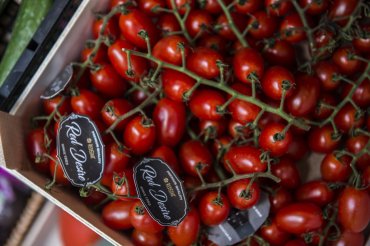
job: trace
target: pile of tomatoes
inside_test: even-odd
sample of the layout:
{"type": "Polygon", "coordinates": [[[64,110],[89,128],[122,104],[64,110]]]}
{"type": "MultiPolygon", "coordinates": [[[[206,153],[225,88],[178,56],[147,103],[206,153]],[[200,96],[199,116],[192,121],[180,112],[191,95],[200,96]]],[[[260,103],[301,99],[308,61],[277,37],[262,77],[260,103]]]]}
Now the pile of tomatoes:
{"type": "Polygon", "coordinates": [[[366,1],[352,0],[139,0],[135,2],[112,0],[109,14],[99,16],[92,25],[94,39],[87,42],[73,82],[63,93],[51,99],[43,100],[44,116],[35,117],[40,126],[30,131],[27,138],[28,153],[35,169],[48,175],[59,185],[70,186],[56,158],[55,139],[59,121],[72,112],[90,117],[101,131],[105,147],[105,169],[99,188],[90,188],[84,202],[90,206],[97,206],[106,225],[113,229],[132,233],[132,241],[137,245],[163,245],[171,242],[176,245],[217,245],[207,239],[206,227],[219,225],[227,219],[232,208],[242,210],[250,209],[259,201],[261,192],[268,192],[271,207],[268,219],[256,232],[240,243],[250,245],[363,245],[365,240],[363,232],[370,222],[370,153],[370,79],[370,40],[369,7],[366,1]],[[191,208],[179,226],[165,228],[152,219],[137,197],[131,168],[144,156],[160,158],[169,164],[183,182],[191,208]],[[320,170],[320,175],[306,182],[305,176],[313,170],[320,170]]]}

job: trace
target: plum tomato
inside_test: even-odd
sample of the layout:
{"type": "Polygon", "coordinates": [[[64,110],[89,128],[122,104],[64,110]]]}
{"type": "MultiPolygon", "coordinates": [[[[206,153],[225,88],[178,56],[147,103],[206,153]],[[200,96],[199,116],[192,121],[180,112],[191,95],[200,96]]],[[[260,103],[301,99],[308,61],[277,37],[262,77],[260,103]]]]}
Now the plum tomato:
{"type": "Polygon", "coordinates": [[[109,19],[105,27],[105,29],[103,33],[102,31],[103,23],[104,22],[103,18],[99,18],[94,21],[92,26],[92,30],[93,38],[96,39],[98,38],[101,32],[102,32],[102,36],[103,35],[113,39],[117,39],[115,38],[119,37],[119,33],[120,33],[118,25],[118,20],[114,17],[113,17],[109,19]]]}
{"type": "Polygon", "coordinates": [[[134,229],[131,235],[131,237],[132,243],[136,246],[159,246],[163,245],[163,233],[149,233],[137,230],[138,229],[134,229]]]}
{"type": "Polygon", "coordinates": [[[138,0],[138,7],[141,11],[150,16],[156,16],[160,14],[160,12],[156,12],[154,11],[156,7],[166,8],[166,4],[164,0],[138,0]]]}
{"type": "Polygon", "coordinates": [[[279,22],[277,18],[273,16],[268,14],[264,11],[258,11],[252,15],[247,25],[251,27],[248,31],[248,34],[252,36],[254,39],[259,40],[269,38],[273,35],[277,28],[279,22]]]}
{"type": "Polygon", "coordinates": [[[267,12],[271,15],[280,17],[281,16],[285,16],[291,10],[293,6],[290,1],[272,0],[265,0],[265,7],[267,8],[267,12]]]}
{"type": "Polygon", "coordinates": [[[293,92],[293,88],[295,83],[295,79],[293,75],[290,71],[283,67],[277,66],[273,66],[266,70],[262,79],[261,83],[263,92],[272,99],[277,100],[281,100],[284,89],[285,91],[285,97],[287,98],[291,96],[293,92]]]}
{"type": "Polygon", "coordinates": [[[315,69],[316,75],[319,79],[321,83],[321,87],[325,90],[327,91],[331,91],[337,88],[340,84],[338,80],[335,80],[335,76],[340,74],[339,73],[339,68],[333,63],[329,61],[320,61],[315,65],[315,69]]]}
{"type": "Polygon", "coordinates": [[[109,227],[116,230],[123,230],[132,228],[132,225],[130,219],[130,210],[134,203],[134,201],[129,201],[115,200],[105,205],[102,211],[102,216],[104,224],[105,224],[109,227]]]}
{"type": "Polygon", "coordinates": [[[306,34],[304,30],[303,29],[303,25],[300,17],[297,12],[293,12],[284,17],[284,18],[280,24],[280,33],[283,39],[291,43],[297,43],[304,40],[306,38],[306,34]]]}
{"type": "Polygon", "coordinates": [[[201,227],[199,214],[198,212],[195,208],[191,208],[191,209],[185,217],[183,221],[176,227],[174,226],[168,227],[168,235],[172,242],[177,246],[185,246],[190,245],[196,242],[200,231],[200,227],[201,227]]]}
{"type": "Polygon", "coordinates": [[[170,9],[177,9],[180,15],[184,15],[186,12],[188,8],[193,9],[194,9],[195,4],[196,0],[166,0],[167,7],[170,9]]]}
{"type": "MultiPolygon", "coordinates": [[[[274,42],[270,43],[263,51],[263,57],[272,65],[276,65],[283,66],[287,68],[291,68],[295,66],[296,60],[296,52],[293,45],[285,40],[274,40],[274,42]]],[[[286,0],[284,3],[288,3],[286,0]]]]}
{"type": "Polygon", "coordinates": [[[321,14],[327,10],[329,5],[330,0],[322,0],[318,1],[312,0],[300,0],[299,2],[302,8],[304,8],[307,13],[311,15],[317,15],[321,14]]]}
{"type": "Polygon", "coordinates": [[[183,168],[186,173],[193,176],[198,177],[197,167],[199,169],[200,174],[205,175],[210,169],[212,165],[212,154],[208,149],[202,142],[195,140],[189,140],[180,146],[179,154],[179,158],[183,168]]]}
{"type": "Polygon", "coordinates": [[[163,35],[174,32],[180,31],[181,29],[179,24],[175,16],[171,13],[167,13],[159,16],[159,18],[156,24],[157,24],[158,29],[161,30],[163,35]]]}
{"type": "Polygon", "coordinates": [[[319,206],[322,207],[333,201],[334,197],[334,191],[330,189],[329,184],[324,181],[316,180],[315,181],[311,181],[306,183],[302,185],[296,190],[296,194],[295,196],[297,201],[304,202],[310,202],[314,203],[319,206]]]}
{"type": "Polygon", "coordinates": [[[202,120],[219,120],[223,117],[222,113],[218,113],[218,107],[221,107],[226,101],[222,93],[216,90],[212,89],[198,89],[192,95],[189,103],[189,107],[192,113],[198,118],[202,120]]]}
{"type": "Polygon", "coordinates": [[[104,105],[104,101],[95,93],[91,91],[85,89],[81,89],[81,90],[71,97],[71,106],[74,113],[84,115],[90,117],[91,119],[95,119],[99,118],[101,109],[102,109],[104,105]]]}
{"type": "Polygon", "coordinates": [[[194,85],[195,84],[195,80],[183,73],[174,70],[168,69],[164,69],[162,72],[162,77],[163,89],[166,96],[172,100],[177,102],[181,102],[184,100],[183,96],[185,92],[189,91],[194,85]]]}
{"type": "Polygon", "coordinates": [[[280,187],[276,189],[270,194],[269,198],[271,206],[271,213],[276,214],[280,209],[293,202],[293,197],[292,192],[282,187],[280,187]]]}
{"type": "Polygon", "coordinates": [[[285,131],[285,127],[283,124],[277,123],[272,123],[274,122],[267,124],[264,129],[263,128],[259,137],[259,141],[260,145],[264,150],[269,151],[272,156],[280,156],[286,153],[292,141],[292,134],[289,129],[285,131]]]}
{"type": "Polygon", "coordinates": [[[244,48],[239,50],[238,50],[234,56],[233,61],[233,65],[234,73],[237,79],[244,83],[251,83],[251,80],[253,75],[260,79],[262,78],[264,70],[264,62],[262,57],[259,52],[253,49],[249,48],[244,48]]]}
{"type": "Polygon", "coordinates": [[[290,238],[290,234],[281,229],[277,226],[276,220],[273,218],[266,222],[260,227],[259,231],[259,235],[261,235],[264,240],[265,240],[272,245],[284,245],[285,242],[290,238]]]}
{"type": "Polygon", "coordinates": [[[66,115],[70,114],[72,110],[70,104],[70,98],[68,97],[64,97],[60,95],[58,95],[54,97],[49,99],[46,99],[42,101],[43,105],[43,109],[46,114],[49,115],[55,111],[57,109],[60,114],[61,115],[66,115]]]}
{"type": "Polygon", "coordinates": [[[204,47],[199,47],[195,49],[193,53],[189,54],[186,60],[186,64],[188,69],[193,72],[204,78],[209,79],[211,79],[220,76],[220,70],[218,65],[218,62],[222,62],[223,58],[220,53],[210,48],[204,47]]]}
{"type": "Polygon", "coordinates": [[[180,169],[177,157],[173,149],[167,146],[162,145],[153,150],[152,154],[151,152],[151,157],[156,158],[158,158],[162,160],[166,163],[178,174],[180,173],[180,169]]]}
{"type": "MultiPolygon", "coordinates": [[[[348,151],[354,154],[357,154],[363,150],[369,142],[370,138],[367,136],[361,135],[357,135],[359,136],[353,136],[349,137],[346,141],[346,147],[348,151]]],[[[369,166],[370,162],[370,155],[367,153],[362,154],[364,155],[359,156],[356,163],[357,167],[358,167],[362,170],[369,166]]]]}
{"type": "Polygon", "coordinates": [[[213,23],[213,19],[211,15],[207,11],[203,10],[191,10],[185,22],[185,25],[186,29],[191,37],[193,38],[202,36],[206,31],[212,28],[213,23]]]}
{"type": "Polygon", "coordinates": [[[334,118],[334,121],[339,130],[346,133],[353,129],[357,128],[362,126],[364,122],[364,116],[357,112],[356,108],[350,103],[348,103],[342,107],[339,111],[334,118]]]}
{"type": "MultiPolygon", "coordinates": [[[[217,34],[228,40],[234,41],[238,38],[236,36],[230,27],[228,23],[228,19],[224,13],[221,13],[217,19],[216,23],[217,29],[216,27],[217,34]]],[[[241,32],[246,28],[246,25],[248,20],[246,16],[242,14],[231,12],[230,15],[237,29],[241,32]]]]}
{"type": "Polygon", "coordinates": [[[235,10],[239,13],[244,14],[251,14],[253,13],[262,7],[262,5],[263,1],[259,0],[249,0],[247,1],[243,1],[242,3],[238,2],[237,3],[235,6],[235,10]]]}
{"type": "Polygon", "coordinates": [[[125,197],[129,195],[132,196],[136,196],[137,194],[134,181],[133,178],[133,172],[132,168],[126,168],[120,173],[113,174],[113,177],[111,181],[111,186],[110,186],[112,193],[122,197],[117,197],[121,200],[128,201],[133,200],[133,198],[125,197]]]}
{"type": "Polygon", "coordinates": [[[362,67],[363,63],[359,60],[354,57],[356,55],[356,51],[351,47],[339,47],[333,54],[332,59],[339,69],[340,73],[346,75],[352,75],[359,71],[362,67]]]}
{"type": "Polygon", "coordinates": [[[158,41],[153,48],[153,56],[156,58],[165,62],[180,66],[182,65],[182,56],[181,51],[179,47],[180,44],[183,44],[184,52],[184,56],[186,57],[189,53],[189,48],[186,40],[184,37],[175,35],[171,35],[163,38],[158,41]]]}

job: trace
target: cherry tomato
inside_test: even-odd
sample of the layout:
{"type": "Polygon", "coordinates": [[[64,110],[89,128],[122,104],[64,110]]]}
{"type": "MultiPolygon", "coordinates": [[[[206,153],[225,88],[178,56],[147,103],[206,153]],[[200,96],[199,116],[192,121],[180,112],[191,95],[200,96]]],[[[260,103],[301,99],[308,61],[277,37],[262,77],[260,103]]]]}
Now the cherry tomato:
{"type": "Polygon", "coordinates": [[[203,10],[191,10],[185,22],[185,25],[186,29],[191,37],[198,37],[203,34],[206,30],[211,28],[213,24],[213,19],[212,17],[207,11],[203,10]]]}
{"type": "MultiPolygon", "coordinates": [[[[264,57],[270,64],[282,66],[290,68],[295,66],[296,59],[296,55],[295,50],[292,44],[291,44],[285,40],[274,40],[273,44],[268,45],[263,52],[264,57]]],[[[285,3],[289,3],[291,2],[285,1],[283,2],[285,3]]]]}
{"type": "Polygon", "coordinates": [[[137,116],[127,123],[123,136],[124,140],[125,146],[129,148],[131,152],[137,155],[143,154],[149,151],[153,146],[155,142],[156,132],[156,127],[152,125],[148,126],[144,124],[144,120],[142,116],[137,116]]]}
{"type": "Polygon", "coordinates": [[[62,115],[66,115],[70,114],[72,110],[70,104],[70,98],[61,96],[62,95],[58,95],[50,99],[46,99],[42,101],[43,103],[43,107],[44,111],[48,116],[56,110],[62,115]]]}
{"type": "Polygon", "coordinates": [[[255,205],[259,200],[260,196],[260,189],[258,185],[254,182],[249,186],[249,185],[251,181],[250,179],[243,179],[241,180],[235,181],[228,185],[227,188],[227,195],[232,206],[238,209],[243,210],[248,209],[255,205]],[[247,187],[249,187],[249,190],[247,191],[247,187]]]}
{"type": "Polygon", "coordinates": [[[133,172],[132,168],[125,168],[121,173],[117,173],[111,176],[114,178],[112,178],[110,187],[112,192],[117,195],[122,197],[119,197],[120,200],[129,201],[133,199],[131,198],[125,197],[129,195],[132,196],[136,196],[137,194],[134,181],[133,178],[133,172]]]}
{"type": "MultiPolygon", "coordinates": [[[[353,45],[357,51],[364,53],[369,53],[370,51],[370,38],[365,36],[360,36],[358,37],[353,39],[352,42],[353,45]]],[[[365,24],[360,24],[361,30],[363,30],[368,33],[370,32],[370,25],[367,23],[363,23],[365,24]]]]}
{"type": "Polygon", "coordinates": [[[334,81],[334,76],[339,74],[339,68],[333,63],[329,61],[321,61],[316,64],[315,69],[316,74],[320,81],[323,89],[329,91],[336,89],[339,85],[339,81],[335,80],[334,81]]]}
{"type": "Polygon", "coordinates": [[[166,0],[167,6],[171,9],[177,9],[180,15],[184,15],[188,9],[194,9],[195,1],[196,0],[174,0],[174,6],[172,3],[173,0],[166,0]]]}
{"type": "Polygon", "coordinates": [[[188,55],[186,62],[187,66],[188,69],[193,72],[207,79],[211,79],[219,76],[220,74],[220,70],[217,64],[217,62],[222,62],[223,58],[220,53],[210,48],[202,47],[198,47],[200,48],[196,48],[192,54],[188,55]]]}
{"type": "Polygon", "coordinates": [[[313,112],[313,117],[320,120],[324,120],[330,116],[333,112],[333,108],[326,106],[329,105],[330,105],[334,107],[338,104],[338,100],[337,99],[333,94],[327,93],[323,93],[321,96],[321,97],[318,104],[313,112]],[[324,104],[325,104],[327,105],[323,105],[324,104]]]}
{"type": "Polygon", "coordinates": [[[293,202],[293,197],[291,192],[282,187],[277,188],[279,189],[274,190],[270,196],[269,195],[270,204],[271,208],[270,206],[271,213],[276,214],[280,209],[293,202]]]}
{"type": "Polygon", "coordinates": [[[260,230],[259,228],[259,233],[262,237],[265,240],[272,245],[284,245],[285,242],[290,238],[290,234],[284,231],[278,227],[275,219],[272,219],[268,221],[268,222],[261,226],[260,230]]]}
{"type": "Polygon", "coordinates": [[[344,132],[348,132],[351,129],[361,127],[364,122],[364,116],[357,116],[357,112],[353,105],[350,103],[348,103],[342,107],[336,115],[334,119],[334,121],[336,125],[340,130],[344,132]]]}
{"type": "MultiPolygon", "coordinates": [[[[121,117],[130,111],[133,107],[130,102],[124,99],[116,98],[118,99],[113,99],[108,101],[104,106],[101,111],[101,115],[104,122],[107,126],[111,126],[119,117],[121,117]]],[[[122,131],[124,130],[125,126],[129,120],[129,118],[126,118],[118,123],[115,128],[115,130],[122,131]]]]}
{"type": "Polygon", "coordinates": [[[264,172],[267,168],[267,164],[260,160],[261,151],[256,148],[252,146],[236,146],[230,148],[226,153],[224,157],[224,165],[227,171],[231,171],[228,165],[229,164],[237,174],[245,174],[259,172],[264,172]]]}
{"type": "Polygon", "coordinates": [[[227,43],[225,39],[218,35],[203,34],[198,43],[198,46],[210,48],[220,53],[221,54],[225,54],[227,50],[227,46],[226,45],[227,43]]]}
{"type": "Polygon", "coordinates": [[[95,54],[93,56],[93,46],[91,47],[88,43],[81,53],[81,61],[83,62],[89,59],[91,59],[92,62],[96,64],[105,63],[106,63],[108,59],[107,50],[107,46],[106,46],[103,44],[101,44],[95,54]]]}
{"type": "MultiPolygon", "coordinates": [[[[366,136],[362,135],[357,135],[359,136],[353,136],[347,139],[346,143],[346,147],[350,153],[357,154],[364,149],[369,142],[370,140],[370,138],[366,136]]],[[[368,165],[369,167],[370,159],[370,155],[366,153],[365,153],[358,158],[356,163],[357,165],[360,169],[365,169],[368,165]]]]}
{"type": "Polygon", "coordinates": [[[159,246],[163,245],[163,234],[161,233],[149,233],[137,230],[138,229],[134,229],[132,233],[131,238],[132,241],[135,246],[159,246]]]}
{"type": "Polygon", "coordinates": [[[151,157],[160,159],[167,163],[176,173],[179,173],[180,172],[180,168],[178,162],[177,157],[174,151],[174,150],[169,147],[163,145],[157,148],[152,152],[151,157]]]}
{"type": "Polygon", "coordinates": [[[200,163],[200,168],[199,172],[204,175],[209,171],[212,165],[212,156],[210,152],[206,146],[202,144],[202,142],[195,140],[189,140],[181,145],[179,152],[179,158],[183,168],[185,172],[193,176],[198,177],[197,167],[200,163]]]}
{"type": "Polygon", "coordinates": [[[272,36],[276,30],[278,26],[278,19],[271,15],[269,15],[264,11],[258,11],[252,15],[248,23],[248,25],[252,27],[248,30],[248,34],[249,34],[254,38],[258,40],[268,38],[272,36]]]}
{"type": "Polygon", "coordinates": [[[330,19],[335,21],[341,25],[344,26],[347,22],[350,16],[351,16],[359,2],[358,0],[350,0],[352,1],[346,0],[334,0],[331,5],[329,11],[329,15],[328,15],[330,19]]]}
{"type": "Polygon", "coordinates": [[[250,77],[252,73],[256,76],[261,79],[263,75],[264,69],[264,64],[262,56],[256,50],[249,48],[245,48],[238,50],[233,59],[233,65],[234,73],[238,80],[245,83],[249,83],[251,82],[251,78],[250,77]]]}
{"type": "Polygon", "coordinates": [[[351,162],[351,158],[347,155],[343,156],[338,159],[333,152],[326,154],[325,158],[322,160],[320,168],[321,172],[322,179],[329,182],[343,182],[347,181],[351,173],[350,162],[351,162]]]}
{"type": "Polygon", "coordinates": [[[138,35],[140,31],[144,30],[147,34],[151,45],[155,44],[159,37],[159,33],[156,27],[152,22],[150,18],[144,13],[136,9],[132,9],[127,13],[121,14],[119,20],[119,26],[122,34],[128,41],[142,49],[146,49],[147,45],[146,40],[138,35]]]}
{"type": "Polygon", "coordinates": [[[188,76],[180,72],[178,72],[174,70],[168,69],[164,69],[162,72],[162,77],[163,89],[167,97],[174,101],[178,102],[182,102],[183,100],[183,94],[187,91],[188,91],[194,86],[195,82],[195,80],[188,76]]]}
{"type": "Polygon", "coordinates": [[[302,185],[297,189],[296,193],[296,197],[297,201],[304,202],[310,202],[314,203],[319,206],[322,207],[333,201],[334,197],[334,191],[329,188],[328,183],[327,183],[323,181],[311,181],[302,185]]]}
{"type": "Polygon", "coordinates": [[[133,227],[138,230],[141,231],[149,233],[156,233],[161,232],[164,228],[164,227],[154,220],[149,214],[146,210],[144,206],[141,202],[142,201],[135,201],[135,202],[131,207],[129,215],[130,215],[130,220],[133,227]]]}
{"type": "Polygon", "coordinates": [[[287,130],[284,135],[282,135],[285,128],[286,127],[282,124],[278,123],[269,123],[261,132],[259,139],[260,146],[265,150],[270,152],[272,156],[280,156],[286,153],[292,140],[292,135],[290,131],[291,130],[287,130]]]}
{"type": "Polygon", "coordinates": [[[166,98],[162,98],[156,105],[153,114],[153,119],[156,126],[156,136],[157,140],[160,144],[170,146],[174,146],[178,144],[184,134],[186,121],[186,113],[185,106],[180,102],[176,102],[166,98]]]}
{"type": "Polygon", "coordinates": [[[289,157],[296,161],[300,160],[304,157],[305,157],[308,152],[309,148],[308,149],[308,144],[305,138],[301,137],[294,137],[292,140],[292,141],[286,154],[289,157]]]}
{"type": "Polygon", "coordinates": [[[158,41],[155,45],[153,49],[153,56],[165,62],[170,63],[176,65],[182,65],[182,58],[181,51],[178,45],[181,43],[184,44],[184,56],[187,56],[189,52],[189,48],[188,48],[186,39],[185,38],[181,36],[172,35],[163,38],[158,41]]]}
{"type": "Polygon", "coordinates": [[[353,57],[357,53],[352,49],[354,48],[347,47],[341,47],[336,50],[333,54],[332,59],[334,63],[338,66],[340,72],[345,75],[350,75],[354,74],[359,71],[362,67],[362,62],[359,60],[353,57]]]}
{"type": "Polygon", "coordinates": [[[274,175],[281,179],[280,183],[279,184],[283,187],[287,189],[294,189],[298,187],[301,183],[301,179],[299,171],[296,164],[295,164],[293,160],[285,156],[281,158],[279,162],[271,166],[271,170],[274,175]]]}
{"type": "MultiPolygon", "coordinates": [[[[218,0],[205,0],[204,3],[202,3],[201,7],[208,12],[212,14],[213,14],[217,15],[222,13],[223,12],[221,6],[219,4],[218,0]]],[[[227,5],[232,1],[230,0],[223,0],[224,4],[227,5]]]]}
{"type": "Polygon", "coordinates": [[[328,242],[328,246],[343,246],[360,245],[364,245],[365,241],[365,238],[363,233],[355,233],[348,230],[344,230],[343,232],[342,230],[340,237],[334,241],[328,242]]]}
{"type": "Polygon", "coordinates": [[[346,187],[342,192],[339,197],[338,202],[338,219],[342,226],[346,229],[352,232],[358,233],[362,232],[366,228],[370,221],[370,211],[368,207],[370,203],[370,199],[369,195],[366,190],[359,190],[353,187],[346,187]]]}
{"type": "Polygon", "coordinates": [[[300,0],[299,2],[302,8],[304,8],[307,13],[311,15],[317,15],[321,14],[326,11],[329,5],[329,0],[320,0],[319,2],[314,0],[300,0]]]}
{"type": "Polygon", "coordinates": [[[82,198],[84,203],[89,207],[97,205],[103,201],[103,200],[107,198],[107,196],[99,191],[95,190],[96,189],[91,189],[87,197],[82,198]]]}
{"type": "Polygon", "coordinates": [[[247,137],[251,135],[252,131],[249,127],[247,127],[244,125],[232,119],[232,120],[229,121],[228,130],[229,135],[234,138],[239,137],[247,137]]]}
{"type": "Polygon", "coordinates": [[[108,144],[105,148],[105,163],[103,175],[101,182],[103,185],[110,186],[112,182],[114,173],[122,173],[124,170],[128,165],[130,158],[128,151],[124,149],[120,149],[120,148],[116,142],[113,142],[108,144]]]}
{"type": "MultiPolygon", "coordinates": [[[[353,101],[360,107],[365,108],[369,106],[370,106],[370,80],[368,79],[364,79],[358,86],[355,90],[352,97],[353,101]]],[[[344,84],[343,88],[342,89],[342,96],[343,98],[346,97],[352,88],[352,85],[350,84],[344,84]]]]}
{"type": "Polygon", "coordinates": [[[266,7],[269,14],[275,16],[284,16],[291,10],[293,6],[290,1],[272,0],[265,0],[265,7],[266,7]]]}
{"type": "Polygon", "coordinates": [[[203,224],[210,226],[214,226],[220,224],[227,219],[230,211],[230,204],[227,198],[224,194],[220,193],[219,195],[217,191],[210,191],[203,195],[198,206],[199,206],[200,218],[203,224]]]}
{"type": "Polygon", "coordinates": [[[117,200],[111,202],[104,206],[102,213],[103,222],[109,227],[116,230],[123,230],[132,228],[132,225],[130,219],[130,210],[134,203],[133,201],[125,201],[117,200]]]}
{"type": "Polygon", "coordinates": [[[237,4],[235,6],[235,10],[240,13],[243,14],[250,14],[256,11],[261,7],[262,7],[262,1],[258,0],[247,0],[249,1],[244,1],[243,4],[240,4],[238,1],[237,4]]]}
{"type": "Polygon", "coordinates": [[[202,120],[219,120],[224,116],[217,111],[217,107],[223,105],[226,101],[223,95],[219,91],[212,89],[204,89],[202,90],[196,90],[191,97],[189,105],[191,112],[197,117],[202,120]]]}
{"type": "Polygon", "coordinates": [[[287,232],[295,234],[300,234],[309,232],[314,231],[318,229],[323,225],[323,221],[322,212],[319,206],[312,203],[304,202],[300,202],[298,203],[293,203],[286,206],[279,210],[276,217],[277,226],[281,229],[287,232]]]}
{"type": "Polygon", "coordinates": [[[286,92],[285,97],[287,98],[292,95],[295,82],[294,76],[286,68],[278,66],[275,66],[271,67],[265,72],[261,82],[263,92],[272,99],[279,100],[282,98],[283,93],[284,89],[286,92]]]}
{"type": "Polygon", "coordinates": [[[328,153],[334,150],[339,146],[340,142],[340,137],[335,136],[334,133],[333,127],[330,125],[326,125],[322,127],[315,127],[310,130],[309,137],[308,141],[310,149],[313,151],[323,153],[328,153]]]}
{"type": "Polygon", "coordinates": [[[182,222],[176,227],[172,226],[168,228],[168,235],[172,242],[177,246],[185,246],[190,245],[196,242],[200,229],[200,220],[199,215],[196,209],[192,208],[188,213],[182,222]]]}
{"type": "Polygon", "coordinates": [[[175,16],[171,13],[167,13],[160,15],[157,23],[157,27],[161,30],[163,34],[166,34],[179,31],[181,30],[180,26],[175,16]]]}
{"type": "MultiPolygon", "coordinates": [[[[224,13],[218,16],[216,23],[216,27],[217,34],[218,34],[224,38],[232,41],[237,39],[237,38],[234,33],[230,27],[228,23],[228,20],[224,13]]],[[[247,20],[246,16],[244,15],[233,12],[231,12],[230,15],[237,29],[241,32],[246,28],[247,20]]]]}
{"type": "Polygon", "coordinates": [[[127,80],[133,81],[135,82],[139,82],[141,77],[142,77],[147,73],[148,69],[148,62],[143,58],[137,56],[131,55],[130,59],[131,61],[131,67],[132,71],[128,71],[129,68],[128,63],[127,54],[125,50],[133,50],[136,48],[127,41],[123,40],[118,40],[112,44],[108,49],[108,56],[111,63],[116,70],[121,76],[127,80]]]}
{"type": "Polygon", "coordinates": [[[207,134],[208,134],[208,137],[214,139],[218,137],[221,137],[225,131],[227,122],[225,118],[224,118],[217,121],[207,120],[203,120],[199,122],[199,129],[200,133],[207,134]]]}
{"type": "Polygon", "coordinates": [[[92,119],[96,119],[100,116],[100,112],[103,106],[104,106],[104,102],[98,95],[91,91],[85,89],[81,89],[77,94],[71,97],[71,106],[74,113],[88,116],[92,119]]]}
{"type": "Polygon", "coordinates": [[[138,8],[143,12],[148,15],[153,16],[159,15],[161,13],[159,12],[154,12],[155,8],[158,7],[165,8],[165,4],[166,5],[164,0],[138,0],[138,8]]]}
{"type": "Polygon", "coordinates": [[[280,25],[280,33],[282,37],[282,38],[291,43],[297,43],[306,39],[306,34],[304,30],[303,29],[302,30],[303,26],[300,16],[295,12],[294,12],[290,14],[286,16],[285,16],[280,25]]]}
{"type": "Polygon", "coordinates": [[[94,21],[93,23],[92,30],[93,38],[96,39],[99,37],[100,33],[103,35],[113,39],[117,39],[115,38],[119,37],[119,30],[117,18],[113,17],[109,19],[105,27],[104,33],[102,30],[103,24],[103,18],[99,18],[94,21]]]}

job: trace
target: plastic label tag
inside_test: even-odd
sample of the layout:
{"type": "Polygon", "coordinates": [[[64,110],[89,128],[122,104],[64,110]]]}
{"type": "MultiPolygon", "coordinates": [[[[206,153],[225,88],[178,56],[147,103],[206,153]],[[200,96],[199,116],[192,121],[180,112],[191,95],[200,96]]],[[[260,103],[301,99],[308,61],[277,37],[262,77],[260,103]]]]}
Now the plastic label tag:
{"type": "Polygon", "coordinates": [[[163,226],[177,226],[185,217],[189,209],[182,183],[173,170],[164,162],[160,159],[156,158],[145,158],[134,167],[134,180],[138,196],[153,219],[163,226]]]}
{"type": "Polygon", "coordinates": [[[61,121],[58,129],[57,140],[57,156],[63,169],[64,173],[68,179],[74,186],[81,187],[85,187],[98,182],[102,177],[104,166],[104,146],[98,129],[94,123],[89,118],[85,116],[75,114],[71,114],[66,118],[61,121]]]}
{"type": "Polygon", "coordinates": [[[73,68],[71,64],[69,64],[59,73],[52,83],[48,86],[44,92],[40,97],[42,99],[50,99],[56,96],[64,90],[71,80],[73,75],[73,68]]]}

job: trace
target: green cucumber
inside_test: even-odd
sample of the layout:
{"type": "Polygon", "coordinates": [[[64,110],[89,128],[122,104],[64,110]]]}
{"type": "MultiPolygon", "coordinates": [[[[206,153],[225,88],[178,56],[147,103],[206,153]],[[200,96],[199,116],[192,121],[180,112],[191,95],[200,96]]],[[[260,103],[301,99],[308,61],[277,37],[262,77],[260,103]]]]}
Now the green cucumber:
{"type": "Polygon", "coordinates": [[[52,4],[53,0],[22,0],[14,25],[11,38],[0,64],[0,86],[2,85],[6,78],[24,50],[25,50],[29,42],[32,38],[38,27],[46,15],[52,4]]]}

